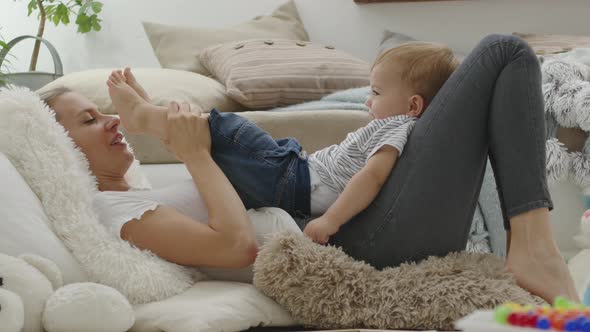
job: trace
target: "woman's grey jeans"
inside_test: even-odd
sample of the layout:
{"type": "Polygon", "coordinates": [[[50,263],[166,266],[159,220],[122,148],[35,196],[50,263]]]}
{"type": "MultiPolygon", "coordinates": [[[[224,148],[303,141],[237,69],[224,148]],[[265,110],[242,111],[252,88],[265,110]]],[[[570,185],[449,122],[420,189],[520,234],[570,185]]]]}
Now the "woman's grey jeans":
{"type": "Polygon", "coordinates": [[[465,248],[485,169],[486,159],[489,155],[495,175],[506,228],[510,217],[541,207],[553,208],[546,182],[545,163],[545,128],[540,66],[536,56],[526,42],[515,36],[491,35],[482,40],[445,83],[417,123],[400,158],[378,196],[370,206],[347,223],[330,240],[331,244],[342,247],[345,252],[378,268],[398,265],[403,262],[420,260],[432,255],[442,255],[465,248]]]}

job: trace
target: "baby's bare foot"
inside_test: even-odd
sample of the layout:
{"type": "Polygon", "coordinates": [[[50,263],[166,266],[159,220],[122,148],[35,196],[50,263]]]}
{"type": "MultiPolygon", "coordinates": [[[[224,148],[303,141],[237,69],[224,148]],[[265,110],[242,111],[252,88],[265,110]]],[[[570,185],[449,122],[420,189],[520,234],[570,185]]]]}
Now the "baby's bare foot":
{"type": "Polygon", "coordinates": [[[122,73],[126,80],[127,84],[133,88],[138,94],[141,98],[142,97],[145,101],[150,102],[150,99],[148,94],[145,90],[139,83],[137,80],[129,67],[126,67],[122,73]]]}
{"type": "Polygon", "coordinates": [[[150,104],[140,97],[134,89],[126,83],[121,75],[111,75],[107,83],[109,90],[109,94],[116,110],[120,117],[123,126],[129,133],[146,133],[154,135],[160,138],[165,138],[166,134],[166,120],[167,114],[166,108],[164,108],[150,104]]]}
{"type": "Polygon", "coordinates": [[[539,296],[549,303],[553,303],[554,299],[558,296],[564,296],[571,300],[580,302],[568,269],[564,261],[557,248],[551,248],[547,247],[539,249],[525,248],[525,246],[513,244],[507,258],[507,268],[514,276],[518,284],[525,289],[534,294],[539,296]]]}

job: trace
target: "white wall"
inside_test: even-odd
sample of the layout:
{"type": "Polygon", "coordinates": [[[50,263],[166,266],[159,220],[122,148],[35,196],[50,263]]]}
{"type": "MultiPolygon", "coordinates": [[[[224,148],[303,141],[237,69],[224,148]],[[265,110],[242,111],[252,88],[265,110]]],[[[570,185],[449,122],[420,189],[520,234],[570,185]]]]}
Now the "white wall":
{"type": "MultiPolygon", "coordinates": [[[[428,39],[444,42],[457,49],[466,52],[482,37],[491,32],[510,33],[514,31],[548,33],[590,34],[590,0],[475,0],[357,5],[351,0],[296,0],[303,20],[312,40],[335,45],[369,61],[373,59],[382,30],[386,28],[408,34],[420,39],[428,39]]],[[[59,50],[67,72],[91,68],[122,66],[126,65],[151,67],[159,65],[144,34],[140,22],[144,20],[173,24],[215,28],[238,23],[258,15],[269,13],[285,0],[169,0],[165,1],[147,0],[101,0],[105,3],[103,17],[103,31],[86,35],[76,34],[74,25],[56,28],[48,23],[46,36],[59,50]]],[[[36,18],[26,18],[26,0],[13,1],[3,0],[0,5],[0,32],[7,38],[36,32],[36,18]]],[[[32,41],[14,50],[18,60],[15,64],[15,70],[27,70],[32,41]]],[[[48,54],[44,52],[40,61],[42,70],[52,70],[48,54]]]]}

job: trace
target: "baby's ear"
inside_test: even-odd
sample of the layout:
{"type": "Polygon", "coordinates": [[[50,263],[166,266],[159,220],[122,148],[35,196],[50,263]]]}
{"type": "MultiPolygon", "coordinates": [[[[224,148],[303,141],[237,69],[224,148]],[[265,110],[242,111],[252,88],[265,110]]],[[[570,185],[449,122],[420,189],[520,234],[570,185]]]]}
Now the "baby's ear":
{"type": "Polygon", "coordinates": [[[420,95],[416,94],[412,96],[411,96],[409,100],[409,110],[407,113],[407,115],[416,117],[420,117],[424,111],[425,107],[425,101],[423,97],[420,95]]]}

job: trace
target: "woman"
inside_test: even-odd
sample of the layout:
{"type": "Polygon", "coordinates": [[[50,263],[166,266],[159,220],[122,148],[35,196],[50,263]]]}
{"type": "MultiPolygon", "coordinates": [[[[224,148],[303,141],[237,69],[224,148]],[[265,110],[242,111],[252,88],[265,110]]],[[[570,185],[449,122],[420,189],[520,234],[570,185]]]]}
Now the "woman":
{"type": "MultiPolygon", "coordinates": [[[[540,69],[536,56],[527,44],[517,37],[493,35],[482,40],[445,83],[413,130],[404,153],[380,193],[370,206],[351,220],[331,239],[331,243],[342,247],[351,257],[366,261],[377,267],[393,266],[409,260],[418,260],[430,255],[442,255],[464,249],[483,176],[486,158],[489,153],[496,176],[509,238],[508,268],[522,287],[550,302],[559,294],[578,300],[570,275],[552,236],[548,213],[552,206],[545,177],[545,134],[540,69]]],[[[171,208],[160,206],[124,224],[120,236],[141,248],[149,249],[166,259],[183,264],[235,267],[249,265],[255,257],[256,243],[242,203],[223,174],[211,159],[208,126],[205,118],[171,106],[167,119],[168,146],[186,165],[202,194],[209,216],[209,226],[197,223],[171,208]],[[225,197],[224,203],[214,197],[225,197]]],[[[121,148],[118,152],[119,163],[103,161],[116,158],[114,150],[86,151],[81,143],[84,138],[75,133],[79,124],[71,121],[74,111],[68,104],[77,102],[76,110],[90,108],[88,121],[97,121],[95,132],[85,134],[101,136],[103,143],[116,141],[117,120],[99,114],[93,106],[74,94],[68,93],[49,100],[62,123],[84,152],[90,152],[89,162],[102,190],[128,190],[123,177],[132,157],[121,148]]]]}

